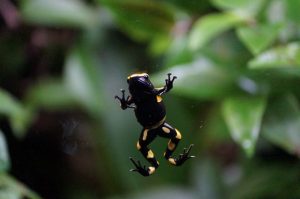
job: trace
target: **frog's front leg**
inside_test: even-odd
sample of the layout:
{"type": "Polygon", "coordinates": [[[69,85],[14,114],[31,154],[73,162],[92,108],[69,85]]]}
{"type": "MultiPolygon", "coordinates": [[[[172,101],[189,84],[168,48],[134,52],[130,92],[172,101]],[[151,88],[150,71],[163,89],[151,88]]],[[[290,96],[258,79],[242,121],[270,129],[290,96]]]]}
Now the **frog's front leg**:
{"type": "Polygon", "coordinates": [[[165,88],[166,86],[166,92],[167,92],[173,88],[173,83],[176,78],[177,80],[177,76],[173,76],[171,79],[171,75],[173,74],[169,73],[168,72],[168,77],[165,81],[166,83],[165,88]]]}
{"type": "Polygon", "coordinates": [[[173,76],[171,79],[171,75],[173,74],[169,73],[167,74],[168,76],[166,80],[165,78],[165,86],[161,88],[156,88],[156,93],[157,95],[161,95],[169,91],[173,88],[173,83],[176,78],[177,80],[177,76],[173,76]]]}
{"type": "Polygon", "coordinates": [[[122,97],[120,97],[116,95],[115,98],[115,99],[119,100],[120,104],[120,107],[124,110],[128,108],[135,108],[135,106],[129,105],[133,103],[133,102],[130,96],[128,96],[125,100],[125,90],[123,89],[121,89],[122,95],[122,97]]]}

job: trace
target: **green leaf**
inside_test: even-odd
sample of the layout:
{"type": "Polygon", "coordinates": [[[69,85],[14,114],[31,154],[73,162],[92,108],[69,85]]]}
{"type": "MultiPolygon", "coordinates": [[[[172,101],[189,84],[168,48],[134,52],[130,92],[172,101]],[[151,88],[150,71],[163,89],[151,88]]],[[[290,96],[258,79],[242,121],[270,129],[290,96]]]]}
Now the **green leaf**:
{"type": "Polygon", "coordinates": [[[0,173],[4,171],[7,171],[10,167],[10,160],[8,152],[6,143],[6,139],[5,139],[4,135],[0,129],[0,173]]]}
{"type": "Polygon", "coordinates": [[[176,65],[192,62],[196,57],[195,53],[192,52],[187,46],[187,37],[185,36],[183,37],[178,37],[173,39],[171,43],[167,52],[165,52],[164,65],[166,67],[170,67],[176,65]]]}
{"type": "Polygon", "coordinates": [[[1,100],[0,109],[0,114],[2,114],[8,117],[14,132],[16,136],[21,137],[23,136],[28,126],[31,122],[32,118],[32,113],[28,110],[18,101],[12,96],[4,90],[0,89],[0,102],[1,100]]]}
{"type": "Polygon", "coordinates": [[[246,20],[243,17],[236,15],[232,13],[218,13],[216,14],[210,14],[203,17],[197,20],[191,31],[189,38],[189,41],[188,41],[190,49],[195,50],[202,48],[205,45],[216,36],[225,31],[240,24],[246,20]]]}
{"type": "Polygon", "coordinates": [[[300,110],[298,102],[295,96],[291,94],[289,94],[273,100],[272,100],[270,104],[267,109],[266,113],[265,120],[262,127],[262,135],[271,142],[275,144],[280,146],[289,152],[300,156],[300,110]]]}
{"type": "Polygon", "coordinates": [[[22,105],[12,96],[7,92],[4,90],[0,89],[0,102],[1,100],[0,108],[0,112],[1,114],[10,115],[16,114],[22,110],[22,105]]]}
{"type": "Polygon", "coordinates": [[[0,198],[3,199],[22,199],[22,195],[21,197],[20,193],[15,192],[12,190],[0,190],[0,198]]]}
{"type": "Polygon", "coordinates": [[[97,18],[94,14],[94,11],[81,1],[77,0],[22,0],[21,12],[23,17],[25,21],[32,24],[52,26],[69,27],[85,28],[94,25],[97,18]]]}
{"type": "Polygon", "coordinates": [[[184,12],[188,14],[195,14],[206,13],[206,12],[211,10],[211,6],[209,2],[206,0],[188,1],[176,0],[164,0],[164,1],[169,3],[177,9],[184,12]]]}
{"type": "Polygon", "coordinates": [[[130,36],[138,40],[145,40],[155,38],[162,35],[168,35],[172,28],[174,24],[174,13],[167,4],[158,1],[146,0],[141,1],[139,0],[97,0],[109,8],[116,20],[120,25],[128,34],[130,36]]]}
{"type": "Polygon", "coordinates": [[[298,0],[288,0],[283,2],[286,4],[286,10],[287,8],[286,12],[287,16],[290,20],[292,20],[297,23],[300,24],[300,14],[299,10],[300,6],[300,1],[298,0]]]}
{"type": "Polygon", "coordinates": [[[234,10],[242,14],[247,15],[251,15],[253,16],[257,14],[260,10],[264,4],[266,0],[254,0],[256,1],[250,0],[211,0],[212,3],[217,7],[224,10],[234,10]]]}
{"type": "Polygon", "coordinates": [[[156,85],[163,84],[167,76],[166,74],[170,72],[174,75],[178,77],[174,83],[174,87],[172,91],[178,95],[185,96],[197,99],[215,99],[220,98],[227,94],[235,90],[234,77],[226,70],[218,66],[210,60],[204,58],[200,58],[191,63],[180,65],[175,66],[150,77],[156,85]]]}
{"type": "MultiPolygon", "coordinates": [[[[267,6],[265,11],[266,21],[270,23],[282,23],[287,22],[286,17],[286,7],[285,2],[287,1],[277,0],[273,0],[269,2],[268,6],[267,6]]],[[[283,33],[285,30],[284,28],[283,33]]],[[[282,35],[281,36],[282,38],[282,35]]]]}
{"type": "Polygon", "coordinates": [[[237,33],[240,39],[247,47],[253,54],[257,54],[264,50],[268,47],[274,42],[280,31],[282,27],[280,24],[262,24],[258,25],[252,26],[247,26],[241,27],[237,29],[237,33]]]}
{"type": "Polygon", "coordinates": [[[220,143],[227,142],[231,140],[231,137],[220,108],[220,107],[219,103],[218,105],[211,109],[209,115],[208,115],[206,124],[204,129],[203,130],[208,137],[209,141],[203,141],[204,145],[209,145],[206,147],[210,147],[211,143],[220,143]]]}
{"type": "Polygon", "coordinates": [[[27,93],[27,105],[35,110],[40,108],[44,108],[49,110],[58,110],[73,106],[77,103],[70,91],[63,82],[56,80],[44,80],[40,82],[31,87],[27,93]]]}
{"type": "Polygon", "coordinates": [[[89,52],[86,48],[79,46],[74,48],[68,57],[66,63],[64,73],[64,82],[67,90],[69,90],[76,101],[78,101],[88,112],[97,117],[99,116],[103,109],[103,99],[101,93],[101,88],[100,75],[92,59],[91,54],[93,52],[89,52]]]}
{"type": "Polygon", "coordinates": [[[169,35],[161,35],[153,39],[149,46],[149,50],[152,55],[160,55],[165,54],[166,50],[167,50],[171,43],[171,39],[169,35]]]}
{"type": "Polygon", "coordinates": [[[216,6],[222,9],[236,9],[248,6],[250,6],[249,4],[253,3],[253,1],[249,0],[211,0],[212,3],[216,6]]]}
{"type": "Polygon", "coordinates": [[[229,97],[223,101],[222,108],[223,115],[227,125],[234,140],[242,146],[248,156],[250,156],[254,153],[255,146],[260,130],[261,123],[266,104],[266,97],[255,97],[243,96],[241,97],[229,97]]]}
{"type": "Polygon", "coordinates": [[[24,185],[16,180],[12,177],[4,173],[0,173],[0,188],[1,186],[0,193],[0,198],[10,199],[20,199],[24,198],[33,199],[41,199],[37,194],[29,189],[24,185]]]}
{"type": "Polygon", "coordinates": [[[253,69],[268,68],[299,68],[300,64],[300,43],[294,42],[296,43],[291,43],[285,46],[282,46],[271,49],[259,55],[253,59],[249,62],[248,66],[253,69]]]}

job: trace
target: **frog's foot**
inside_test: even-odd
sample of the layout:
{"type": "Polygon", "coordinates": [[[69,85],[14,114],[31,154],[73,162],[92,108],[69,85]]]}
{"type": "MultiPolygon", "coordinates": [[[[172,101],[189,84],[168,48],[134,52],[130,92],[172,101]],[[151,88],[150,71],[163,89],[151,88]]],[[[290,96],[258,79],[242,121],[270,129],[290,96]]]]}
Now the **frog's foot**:
{"type": "Polygon", "coordinates": [[[193,146],[193,144],[191,144],[188,149],[186,148],[184,148],[183,153],[179,155],[179,157],[178,158],[174,158],[172,157],[168,158],[168,161],[173,165],[178,166],[182,165],[185,161],[191,158],[193,158],[196,156],[190,156],[189,153],[191,150],[193,146]]]}
{"type": "Polygon", "coordinates": [[[134,164],[135,168],[136,169],[130,169],[130,171],[135,172],[137,172],[144,176],[148,176],[154,173],[155,169],[156,168],[151,166],[147,168],[145,167],[147,166],[142,166],[139,160],[137,161],[135,161],[131,156],[130,159],[133,164],[134,164]]]}

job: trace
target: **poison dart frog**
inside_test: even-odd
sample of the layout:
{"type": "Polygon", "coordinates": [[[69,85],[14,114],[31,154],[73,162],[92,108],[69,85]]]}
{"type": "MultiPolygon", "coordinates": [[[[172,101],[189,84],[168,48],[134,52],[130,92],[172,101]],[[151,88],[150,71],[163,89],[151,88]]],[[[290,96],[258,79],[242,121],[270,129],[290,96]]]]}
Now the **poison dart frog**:
{"type": "Polygon", "coordinates": [[[151,165],[148,167],[141,165],[140,161],[136,161],[131,156],[130,159],[135,168],[130,170],[131,171],[137,172],[144,176],[148,176],[154,173],[159,166],[159,162],[157,161],[153,152],[148,146],[157,136],[170,139],[169,140],[167,147],[164,153],[164,157],[171,165],[180,166],[187,160],[196,156],[188,155],[194,145],[192,143],[188,148],[184,148],[183,153],[178,156],[177,158],[172,156],[182,137],[181,133],[166,122],[166,110],[162,99],[162,95],[170,91],[173,87],[173,82],[177,77],[175,76],[171,77],[171,73],[168,73],[168,77],[165,81],[165,86],[160,88],[155,88],[151,82],[147,73],[136,73],[127,77],[127,81],[129,88],[130,95],[125,98],[125,90],[121,89],[122,97],[116,96],[115,97],[120,103],[120,107],[124,110],[128,108],[134,109],[137,120],[143,127],[143,128],[136,146],[138,149],[151,165]]]}

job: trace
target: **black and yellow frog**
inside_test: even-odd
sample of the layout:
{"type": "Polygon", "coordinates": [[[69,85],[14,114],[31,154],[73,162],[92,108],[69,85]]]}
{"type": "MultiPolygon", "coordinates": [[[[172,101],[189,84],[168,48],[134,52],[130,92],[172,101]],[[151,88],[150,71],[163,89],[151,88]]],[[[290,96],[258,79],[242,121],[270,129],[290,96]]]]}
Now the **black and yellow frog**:
{"type": "Polygon", "coordinates": [[[195,157],[188,154],[193,146],[192,143],[187,150],[185,147],[183,152],[178,158],[172,157],[172,155],[182,137],[181,133],[175,128],[166,123],[166,110],[161,96],[169,91],[173,88],[173,82],[178,77],[174,76],[171,79],[171,73],[168,74],[168,77],[165,81],[165,86],[160,88],[155,88],[151,82],[147,73],[136,73],[127,77],[127,81],[129,88],[130,95],[125,99],[125,92],[122,88],[122,97],[116,96],[115,97],[120,103],[121,108],[124,110],[128,108],[133,108],[138,122],[144,127],[137,143],[137,148],[149,162],[152,165],[148,167],[141,165],[140,161],[135,161],[131,156],[130,159],[136,168],[129,170],[138,172],[144,176],[148,176],[154,173],[160,164],[156,159],[152,150],[148,148],[148,145],[158,136],[170,139],[167,146],[164,156],[170,164],[177,166],[181,165],[190,158],[195,157]]]}

